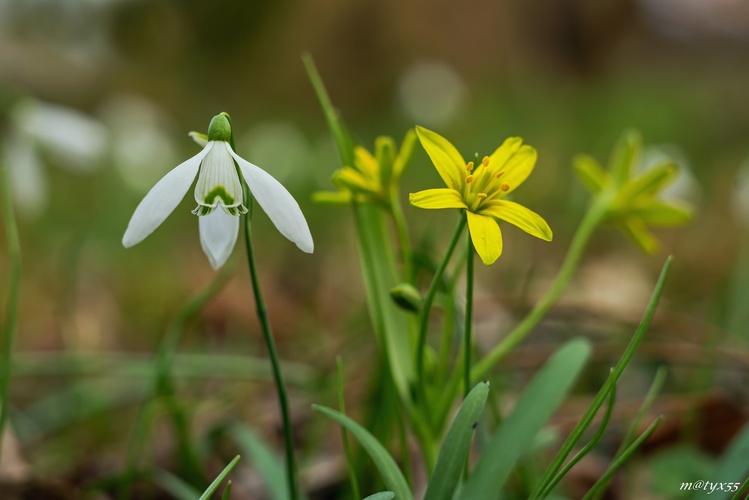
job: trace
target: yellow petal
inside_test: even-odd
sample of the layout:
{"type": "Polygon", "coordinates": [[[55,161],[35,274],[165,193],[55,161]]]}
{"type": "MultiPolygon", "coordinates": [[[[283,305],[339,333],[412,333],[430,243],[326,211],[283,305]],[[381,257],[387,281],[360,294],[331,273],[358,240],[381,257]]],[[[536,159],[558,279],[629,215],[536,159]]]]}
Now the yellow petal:
{"type": "Polygon", "coordinates": [[[499,218],[516,226],[529,234],[546,241],[552,241],[552,232],[548,224],[541,216],[527,208],[517,203],[505,200],[493,200],[482,205],[480,213],[490,215],[499,218]]]}
{"type": "Polygon", "coordinates": [[[683,225],[689,222],[692,216],[692,207],[684,203],[672,201],[662,201],[654,200],[646,203],[635,205],[630,212],[641,218],[646,224],[658,226],[676,226],[683,225]]]}
{"type": "Polygon", "coordinates": [[[672,162],[668,161],[652,167],[645,172],[628,181],[621,189],[617,197],[617,202],[621,204],[627,204],[632,202],[641,196],[653,196],[656,194],[676,179],[678,172],[678,166],[672,162]]]}
{"type": "Polygon", "coordinates": [[[334,172],[332,182],[337,188],[344,188],[358,193],[363,192],[371,193],[372,192],[379,192],[379,186],[366,177],[358,171],[349,167],[344,167],[334,172]]]}
{"type": "Polygon", "coordinates": [[[374,178],[378,176],[379,167],[375,158],[371,153],[361,146],[356,146],[354,150],[355,157],[354,158],[354,167],[360,172],[364,174],[368,177],[374,178]]]}
{"type": "Polygon", "coordinates": [[[623,233],[642,249],[647,253],[652,254],[656,253],[659,248],[659,243],[657,239],[647,227],[645,223],[640,219],[635,217],[631,217],[618,224],[623,233]]]}
{"type": "Polygon", "coordinates": [[[448,187],[458,191],[462,190],[465,178],[467,174],[465,162],[455,147],[443,137],[438,134],[423,127],[417,126],[416,131],[420,141],[430,158],[442,179],[448,187]]]}
{"type": "Polygon", "coordinates": [[[518,151],[522,143],[522,139],[519,137],[511,137],[506,139],[503,143],[490,157],[490,168],[494,171],[501,171],[508,159],[518,151]]]}
{"type": "Polygon", "coordinates": [[[413,155],[417,138],[415,132],[410,128],[406,133],[406,134],[401,144],[400,148],[393,164],[393,169],[392,178],[397,182],[405,169],[409,164],[413,155]]]}
{"type": "Polygon", "coordinates": [[[504,194],[508,194],[513,191],[521,184],[525,181],[532,171],[535,165],[537,158],[537,154],[535,149],[527,145],[523,145],[508,159],[504,167],[500,169],[498,173],[502,171],[501,181],[503,185],[507,184],[508,189],[506,191],[503,189],[504,194]]]}
{"type": "Polygon", "coordinates": [[[435,189],[429,189],[409,194],[409,200],[412,205],[420,208],[429,209],[460,208],[467,208],[458,192],[452,189],[446,188],[437,188],[435,189]]]}
{"type": "Polygon", "coordinates": [[[582,154],[576,156],[573,161],[575,171],[580,181],[591,194],[597,194],[604,189],[608,175],[599,163],[592,157],[588,155],[582,154]]]}
{"type": "Polygon", "coordinates": [[[317,191],[312,194],[312,202],[328,205],[345,205],[350,204],[352,197],[351,193],[347,191],[342,192],[338,191],[317,191]]]}
{"type": "Polygon", "coordinates": [[[500,229],[498,224],[492,217],[484,215],[476,214],[470,211],[466,211],[468,223],[471,239],[476,250],[482,261],[486,265],[491,265],[498,259],[502,252],[502,238],[500,229]]]}

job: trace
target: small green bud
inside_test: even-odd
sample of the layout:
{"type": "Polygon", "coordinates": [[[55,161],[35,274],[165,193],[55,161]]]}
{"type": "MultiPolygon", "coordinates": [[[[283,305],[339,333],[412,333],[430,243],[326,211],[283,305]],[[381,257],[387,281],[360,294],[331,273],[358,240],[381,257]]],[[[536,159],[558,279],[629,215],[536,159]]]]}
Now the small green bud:
{"type": "Polygon", "coordinates": [[[208,141],[220,141],[229,142],[231,139],[232,129],[228,113],[222,112],[214,117],[209,124],[208,135],[208,141]]]}
{"type": "Polygon", "coordinates": [[[402,283],[390,290],[390,295],[394,302],[401,308],[407,311],[416,313],[420,311],[422,306],[422,298],[420,292],[413,286],[407,283],[402,283]]]}

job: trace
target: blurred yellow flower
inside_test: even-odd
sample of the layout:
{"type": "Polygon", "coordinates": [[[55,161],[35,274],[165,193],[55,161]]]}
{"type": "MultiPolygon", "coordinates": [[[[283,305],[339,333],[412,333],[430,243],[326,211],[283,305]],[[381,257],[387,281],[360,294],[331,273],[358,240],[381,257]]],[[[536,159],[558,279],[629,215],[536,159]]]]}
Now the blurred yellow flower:
{"type": "Polygon", "coordinates": [[[661,195],[664,189],[676,179],[679,173],[677,165],[668,159],[654,165],[638,175],[633,175],[634,167],[638,162],[642,141],[640,135],[635,131],[626,131],[615,146],[609,164],[609,171],[605,170],[594,158],[588,155],[578,155],[573,162],[577,174],[582,183],[595,198],[604,201],[607,207],[604,221],[615,225],[631,240],[647,253],[655,253],[659,247],[659,242],[647,226],[676,226],[686,224],[692,217],[692,207],[682,201],[665,199],[661,195]]]}
{"type": "Polygon", "coordinates": [[[426,209],[439,209],[450,208],[465,209],[469,230],[474,247],[485,265],[492,265],[502,253],[502,237],[497,218],[510,223],[528,233],[546,241],[552,241],[552,232],[545,220],[536,213],[517,203],[503,199],[512,192],[531,174],[537,158],[536,150],[522,143],[522,139],[517,137],[508,138],[491,156],[487,156],[476,166],[473,161],[466,163],[453,145],[439,134],[422,127],[416,127],[418,138],[448,188],[429,189],[409,194],[411,205],[426,209]]]}
{"type": "Polygon", "coordinates": [[[377,204],[389,207],[392,201],[392,193],[396,191],[400,179],[412,156],[415,137],[413,131],[409,131],[404,138],[400,148],[396,153],[395,141],[391,137],[383,136],[377,138],[375,142],[375,155],[359,145],[354,148],[354,162],[335,171],[332,178],[332,183],[337,188],[337,192],[323,191],[314,193],[313,200],[317,202],[335,204],[347,204],[354,200],[358,202],[377,204]]]}

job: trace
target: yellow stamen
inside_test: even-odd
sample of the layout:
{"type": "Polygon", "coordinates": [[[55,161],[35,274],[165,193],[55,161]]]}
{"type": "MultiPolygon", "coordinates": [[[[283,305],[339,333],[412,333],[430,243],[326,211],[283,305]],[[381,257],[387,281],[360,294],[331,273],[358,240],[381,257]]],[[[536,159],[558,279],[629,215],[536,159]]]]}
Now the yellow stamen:
{"type": "Polygon", "coordinates": [[[471,175],[468,175],[465,180],[466,184],[470,184],[474,179],[475,178],[471,175]]]}
{"type": "Polygon", "coordinates": [[[496,178],[500,178],[504,173],[504,171],[501,171],[496,174],[496,178]]]}
{"type": "Polygon", "coordinates": [[[509,184],[505,182],[506,183],[502,183],[500,187],[502,191],[506,192],[509,191],[510,187],[510,185],[509,184]]]}
{"type": "Polygon", "coordinates": [[[482,164],[485,168],[486,167],[489,165],[490,159],[488,156],[484,156],[482,160],[482,164]]]}
{"type": "Polygon", "coordinates": [[[472,162],[468,162],[466,166],[466,170],[469,172],[471,172],[472,171],[474,167],[474,163],[472,162]]]}
{"type": "Polygon", "coordinates": [[[477,196],[478,199],[482,199],[487,198],[487,194],[485,193],[478,193],[477,196]]]}

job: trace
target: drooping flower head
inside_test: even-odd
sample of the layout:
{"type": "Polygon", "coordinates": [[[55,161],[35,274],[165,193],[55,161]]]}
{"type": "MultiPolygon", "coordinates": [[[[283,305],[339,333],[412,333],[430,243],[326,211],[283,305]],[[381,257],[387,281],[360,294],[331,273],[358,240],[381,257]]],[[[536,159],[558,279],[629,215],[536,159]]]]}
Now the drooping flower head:
{"type": "Polygon", "coordinates": [[[193,133],[189,134],[203,147],[201,152],[179,165],[168,173],[153,187],[136,208],[123,238],[123,245],[128,248],[140,242],[155,230],[178,205],[197,176],[194,194],[197,206],[192,212],[199,216],[199,229],[201,245],[213,268],[217,269],[223,265],[231,253],[237,238],[239,227],[239,215],[247,212],[239,171],[253,196],[280,232],[304,252],[312,253],[314,245],[307,223],[298,204],[287,190],[268,173],[237,155],[231,147],[232,128],[228,114],[222,112],[211,120],[207,136],[193,133]]]}
{"type": "Polygon", "coordinates": [[[502,253],[502,236],[497,219],[511,223],[528,233],[546,241],[552,241],[552,232],[545,220],[534,212],[517,203],[504,199],[529,177],[538,156],[534,148],[522,144],[522,139],[515,137],[508,138],[491,156],[485,156],[478,165],[471,161],[466,163],[455,147],[441,135],[422,127],[416,127],[418,137],[447,188],[429,189],[409,194],[411,205],[426,209],[456,208],[465,210],[472,242],[483,263],[490,266],[502,253]]]}

